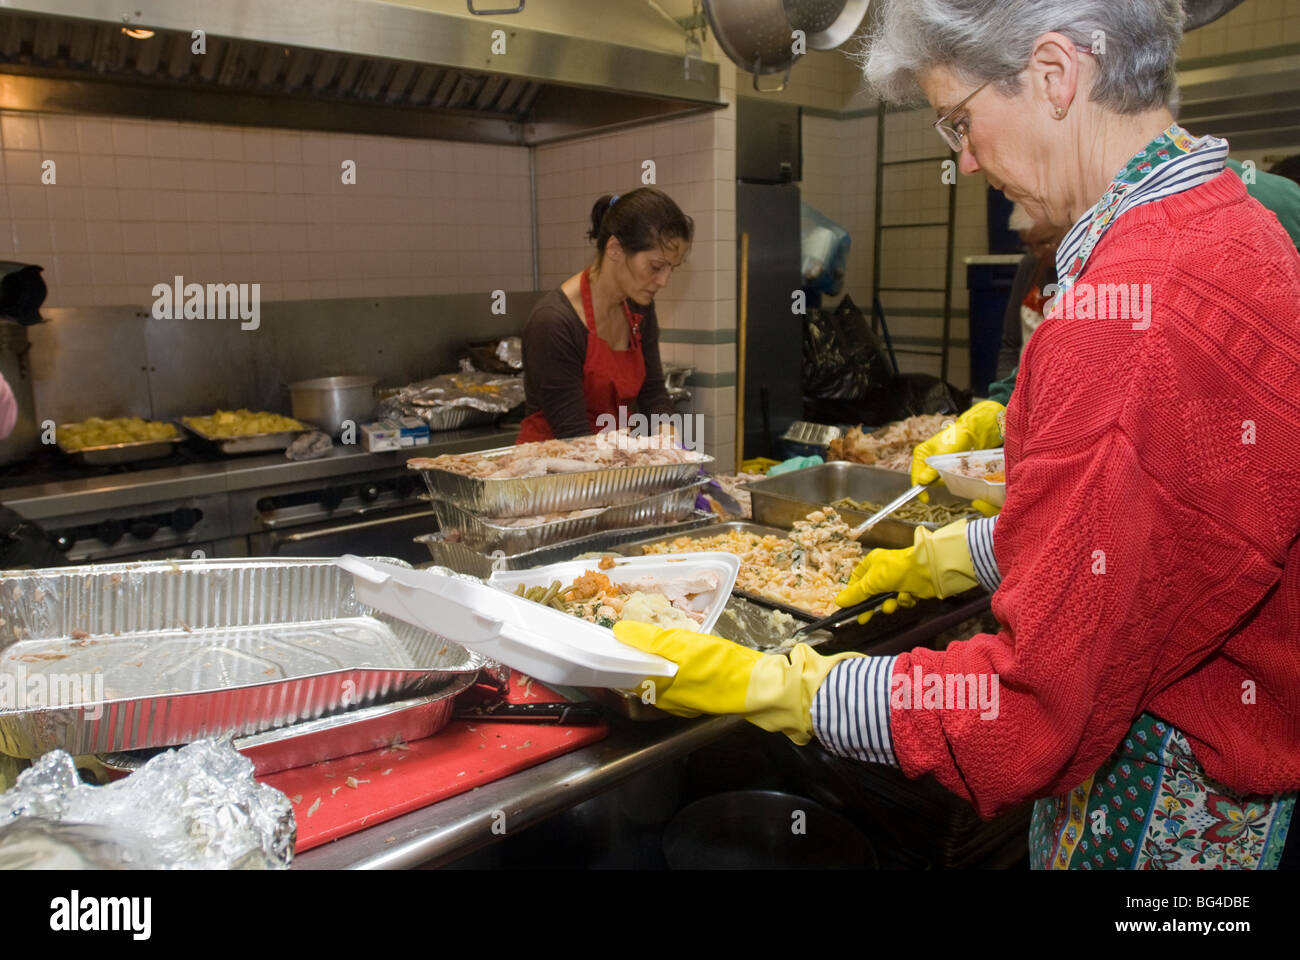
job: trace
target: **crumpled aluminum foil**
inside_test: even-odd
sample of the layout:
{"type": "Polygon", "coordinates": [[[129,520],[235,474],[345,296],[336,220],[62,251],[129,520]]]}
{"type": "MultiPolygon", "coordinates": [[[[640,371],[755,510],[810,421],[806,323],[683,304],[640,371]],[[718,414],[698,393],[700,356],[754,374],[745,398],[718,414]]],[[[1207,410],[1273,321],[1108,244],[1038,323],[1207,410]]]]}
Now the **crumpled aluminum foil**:
{"type": "Polygon", "coordinates": [[[449,408],[463,408],[501,415],[524,402],[524,377],[471,371],[440,375],[433,378],[408,385],[380,403],[378,413],[380,418],[400,416],[418,416],[424,418],[432,411],[440,411],[449,408]]]}
{"type": "Polygon", "coordinates": [[[128,830],[95,824],[62,823],[38,817],[24,817],[0,828],[0,870],[93,870],[160,869],[162,865],[154,858],[148,839],[128,830]]]}
{"type": "Polygon", "coordinates": [[[0,867],[4,866],[6,844],[32,839],[40,830],[23,830],[20,837],[6,839],[6,827],[38,818],[46,823],[47,848],[77,853],[90,862],[103,856],[102,836],[83,836],[53,829],[48,823],[94,825],[110,829],[121,848],[126,868],[202,869],[284,869],[290,864],[296,839],[296,824],[289,799],[277,790],[253,780],[253,765],[228,742],[208,739],[160,754],[131,776],[102,787],[82,783],[70,754],[52,750],[21,774],[15,787],[0,795],[0,867]]]}
{"type": "Polygon", "coordinates": [[[285,450],[286,458],[293,461],[302,461],[319,458],[328,454],[333,449],[333,441],[327,433],[318,430],[302,434],[295,439],[285,450]]]}
{"type": "Polygon", "coordinates": [[[495,353],[498,360],[515,370],[523,370],[522,345],[522,339],[516,336],[502,339],[498,344],[495,353]]]}

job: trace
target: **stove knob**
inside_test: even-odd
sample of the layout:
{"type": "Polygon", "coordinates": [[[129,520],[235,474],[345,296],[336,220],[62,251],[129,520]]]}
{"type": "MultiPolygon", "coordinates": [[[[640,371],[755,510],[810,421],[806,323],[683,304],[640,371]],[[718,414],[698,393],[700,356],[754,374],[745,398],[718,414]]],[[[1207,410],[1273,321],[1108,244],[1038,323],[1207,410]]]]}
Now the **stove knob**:
{"type": "Polygon", "coordinates": [[[65,553],[70,550],[76,541],[76,535],[74,531],[69,530],[52,534],[52,540],[56,549],[65,553]]]}
{"type": "Polygon", "coordinates": [[[156,521],[147,519],[133,520],[129,526],[129,531],[134,538],[142,540],[147,540],[154,536],[159,530],[159,525],[156,521]]]}
{"type": "Polygon", "coordinates": [[[103,543],[110,546],[119,541],[125,532],[125,527],[121,521],[112,519],[102,521],[96,525],[95,530],[96,537],[103,543]]]}
{"type": "Polygon", "coordinates": [[[185,532],[192,528],[201,519],[202,513],[194,508],[183,507],[175,510],[171,515],[170,526],[178,532],[185,532]]]}
{"type": "Polygon", "coordinates": [[[327,510],[332,511],[338,507],[342,502],[344,495],[343,490],[336,488],[328,488],[322,493],[320,502],[327,510]]]}
{"type": "Polygon", "coordinates": [[[359,495],[364,502],[371,503],[378,499],[381,491],[380,486],[376,483],[371,483],[360,488],[359,495]]]}

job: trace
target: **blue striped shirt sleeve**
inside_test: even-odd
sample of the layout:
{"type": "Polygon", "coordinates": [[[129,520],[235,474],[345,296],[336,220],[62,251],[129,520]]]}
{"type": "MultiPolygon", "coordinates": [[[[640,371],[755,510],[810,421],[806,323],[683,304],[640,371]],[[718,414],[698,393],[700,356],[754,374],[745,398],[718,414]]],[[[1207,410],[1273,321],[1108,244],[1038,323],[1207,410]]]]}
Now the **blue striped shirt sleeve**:
{"type": "Polygon", "coordinates": [[[968,521],[966,530],[967,544],[972,560],[974,572],[981,585],[991,593],[997,589],[1001,582],[1001,576],[994,553],[994,533],[997,516],[968,521]]]}
{"type": "Polygon", "coordinates": [[[826,749],[838,755],[864,761],[899,766],[893,749],[890,719],[890,682],[897,657],[853,657],[840,662],[831,671],[818,689],[810,709],[814,733],[826,749]]]}

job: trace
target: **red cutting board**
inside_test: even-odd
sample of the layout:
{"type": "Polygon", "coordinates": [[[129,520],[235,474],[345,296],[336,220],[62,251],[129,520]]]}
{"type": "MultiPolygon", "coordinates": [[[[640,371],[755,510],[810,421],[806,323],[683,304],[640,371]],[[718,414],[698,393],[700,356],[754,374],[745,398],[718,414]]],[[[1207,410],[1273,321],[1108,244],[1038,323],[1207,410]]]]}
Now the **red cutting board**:
{"type": "MultiPolygon", "coordinates": [[[[454,720],[438,734],[425,739],[267,775],[258,779],[291,797],[297,823],[296,849],[299,853],[467,791],[604,738],[608,732],[607,724],[572,727],[537,724],[454,720]]],[[[507,701],[514,703],[558,702],[565,699],[539,683],[512,671],[507,701]]]]}

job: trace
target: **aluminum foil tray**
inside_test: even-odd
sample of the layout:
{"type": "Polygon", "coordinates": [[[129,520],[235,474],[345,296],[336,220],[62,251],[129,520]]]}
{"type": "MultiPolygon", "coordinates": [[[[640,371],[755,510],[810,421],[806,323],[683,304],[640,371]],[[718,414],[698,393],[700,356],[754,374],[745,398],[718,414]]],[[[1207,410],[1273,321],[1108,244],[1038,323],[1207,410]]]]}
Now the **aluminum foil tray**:
{"type": "MultiPolygon", "coordinates": [[[[429,737],[442,730],[451,719],[456,697],[475,681],[473,673],[453,678],[433,693],[391,702],[377,704],[236,739],[232,745],[254,763],[254,775],[259,776],[364,752],[398,743],[408,743],[429,737]]],[[[118,752],[99,756],[100,761],[112,771],[129,772],[139,768],[163,748],[150,750],[118,752]]]]}
{"type": "MultiPolygon", "coordinates": [[[[516,517],[626,504],[652,494],[683,486],[697,476],[702,468],[714,463],[713,457],[703,456],[700,460],[687,463],[623,467],[522,478],[474,478],[440,469],[419,469],[434,500],[447,500],[467,511],[486,516],[516,517]]],[[[483,457],[502,456],[514,450],[513,446],[480,452],[483,457]]]]}
{"type": "Polygon", "coordinates": [[[521,570],[574,559],[586,553],[620,552],[614,549],[621,544],[643,538],[661,538],[670,532],[692,531],[716,523],[716,515],[707,511],[694,511],[689,519],[657,527],[642,527],[607,531],[513,555],[503,554],[495,557],[472,549],[463,543],[445,540],[443,533],[427,534],[414,538],[418,542],[424,543],[430,551],[434,565],[447,567],[453,571],[485,579],[496,569],[521,570]]]}
{"type": "Polygon", "coordinates": [[[81,448],[77,450],[70,450],[61,443],[57,445],[59,450],[66,455],[88,466],[97,465],[113,465],[153,459],[168,456],[185,437],[178,429],[176,436],[167,439],[138,441],[81,448]]]}
{"type": "Polygon", "coordinates": [[[383,700],[429,693],[453,677],[478,671],[487,661],[450,641],[358,604],[353,594],[352,579],[329,559],[157,561],[7,572],[0,575],[0,753],[35,758],[56,747],[77,755],[183,744],[209,736],[245,736],[383,700]]]}
{"type": "Polygon", "coordinates": [[[460,533],[462,543],[479,552],[490,553],[498,549],[507,554],[517,554],[606,531],[637,527],[666,525],[693,517],[697,495],[706,481],[696,483],[619,506],[611,507],[591,516],[551,522],[529,527],[514,527],[493,523],[491,518],[477,516],[448,501],[434,499],[433,506],[443,533],[455,530],[460,533]]]}
{"type": "Polygon", "coordinates": [[[781,438],[790,456],[818,454],[825,457],[830,444],[834,440],[842,436],[843,431],[837,426],[796,420],[786,431],[781,438]]]}
{"type": "MultiPolygon", "coordinates": [[[[786,537],[790,530],[744,521],[732,521],[717,524],[707,529],[684,529],[680,526],[674,527],[659,535],[631,538],[619,544],[616,552],[626,556],[643,556],[643,546],[671,541],[683,536],[693,539],[724,534],[728,532],[752,533],[760,537],[770,535],[786,537]]],[[[780,610],[804,622],[818,619],[823,615],[807,610],[788,605],[766,596],[735,588],[733,594],[770,609],[780,610]]]]}
{"type": "Polygon", "coordinates": [[[250,434],[233,437],[221,437],[208,434],[190,425],[183,418],[178,421],[184,429],[203,440],[215,446],[222,454],[233,455],[258,452],[281,451],[287,449],[294,439],[304,433],[318,429],[314,425],[301,420],[305,429],[256,434],[250,434]]]}
{"type": "Polygon", "coordinates": [[[439,432],[490,424],[500,419],[505,414],[465,407],[442,406],[430,408],[421,412],[421,416],[427,423],[431,432],[439,432]]]}

